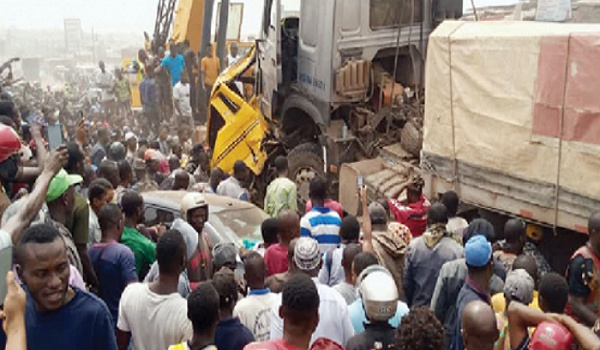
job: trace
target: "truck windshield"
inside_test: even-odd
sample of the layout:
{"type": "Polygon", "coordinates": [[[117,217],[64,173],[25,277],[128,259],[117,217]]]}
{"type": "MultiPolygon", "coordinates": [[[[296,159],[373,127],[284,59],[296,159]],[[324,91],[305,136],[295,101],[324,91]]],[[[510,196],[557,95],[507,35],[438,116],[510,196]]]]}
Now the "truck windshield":
{"type": "Polygon", "coordinates": [[[397,27],[398,23],[405,25],[412,23],[418,23],[422,22],[422,11],[421,0],[370,0],[370,27],[375,30],[397,27]],[[414,6],[414,18],[411,20],[412,11],[411,6],[414,6]]]}

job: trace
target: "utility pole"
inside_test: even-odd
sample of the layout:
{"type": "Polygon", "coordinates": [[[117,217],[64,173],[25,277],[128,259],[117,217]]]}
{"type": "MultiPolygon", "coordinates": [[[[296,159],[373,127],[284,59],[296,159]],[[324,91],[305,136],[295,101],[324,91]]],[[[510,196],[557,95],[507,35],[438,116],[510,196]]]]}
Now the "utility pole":
{"type": "Polygon", "coordinates": [[[221,70],[225,69],[225,59],[227,54],[226,45],[229,8],[230,0],[221,0],[221,3],[219,17],[219,24],[217,42],[217,56],[220,60],[221,70]]]}

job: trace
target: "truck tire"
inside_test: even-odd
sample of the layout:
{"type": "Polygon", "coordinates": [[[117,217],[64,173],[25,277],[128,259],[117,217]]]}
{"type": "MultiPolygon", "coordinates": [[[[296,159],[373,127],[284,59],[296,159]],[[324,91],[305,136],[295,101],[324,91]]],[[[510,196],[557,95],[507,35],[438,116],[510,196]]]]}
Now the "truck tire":
{"type": "Polygon", "coordinates": [[[322,153],[321,147],[315,143],[304,143],[297,146],[290,151],[288,155],[289,173],[290,178],[297,186],[298,209],[302,212],[304,212],[306,202],[309,200],[309,186],[312,179],[319,176],[324,177],[324,163],[321,155],[322,153]]]}
{"type": "Polygon", "coordinates": [[[416,157],[420,157],[420,152],[422,148],[423,138],[422,132],[412,121],[408,121],[405,125],[402,130],[400,136],[400,144],[405,151],[412,155],[416,157]]]}

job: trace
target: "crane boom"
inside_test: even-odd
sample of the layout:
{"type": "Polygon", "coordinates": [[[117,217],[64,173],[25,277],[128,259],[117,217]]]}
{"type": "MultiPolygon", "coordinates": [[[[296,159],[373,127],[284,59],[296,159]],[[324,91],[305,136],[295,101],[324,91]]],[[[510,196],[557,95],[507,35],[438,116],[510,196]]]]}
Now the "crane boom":
{"type": "Polygon", "coordinates": [[[152,51],[155,52],[157,51],[159,46],[163,46],[168,38],[172,23],[175,7],[177,0],[159,0],[157,8],[157,12],[155,24],[153,42],[152,47],[152,51]]]}

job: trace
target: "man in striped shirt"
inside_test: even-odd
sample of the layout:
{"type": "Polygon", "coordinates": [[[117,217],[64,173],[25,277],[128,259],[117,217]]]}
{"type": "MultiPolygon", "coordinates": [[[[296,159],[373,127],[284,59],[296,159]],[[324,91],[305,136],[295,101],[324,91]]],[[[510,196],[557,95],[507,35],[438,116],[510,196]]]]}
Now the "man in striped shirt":
{"type": "Polygon", "coordinates": [[[301,222],[301,236],[306,236],[314,238],[318,242],[321,253],[335,249],[341,242],[341,238],[339,234],[341,223],[341,219],[339,214],[324,205],[327,194],[327,183],[325,179],[319,178],[314,178],[310,184],[309,191],[309,196],[313,204],[313,208],[302,217],[301,222]]]}

